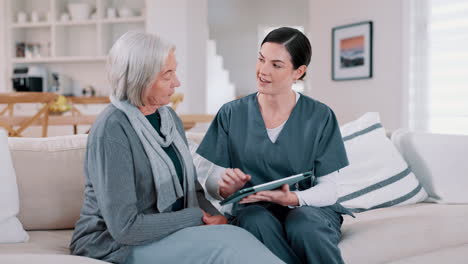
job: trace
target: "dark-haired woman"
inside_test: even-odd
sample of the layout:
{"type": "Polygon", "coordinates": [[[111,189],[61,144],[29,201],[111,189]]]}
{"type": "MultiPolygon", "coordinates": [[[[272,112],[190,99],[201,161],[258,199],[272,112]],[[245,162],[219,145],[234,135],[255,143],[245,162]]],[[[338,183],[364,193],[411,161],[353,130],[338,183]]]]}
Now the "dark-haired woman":
{"type": "Polygon", "coordinates": [[[292,90],[293,83],[304,78],[311,56],[311,46],[306,36],[296,29],[284,27],[270,32],[263,41],[259,53],[256,70],[258,92],[224,105],[219,111],[197,151],[203,157],[219,166],[218,172],[213,174],[207,181],[208,192],[219,199],[225,198],[242,188],[313,170],[317,180],[303,180],[291,190],[288,185],[284,185],[278,190],[260,192],[249,196],[233,207],[231,223],[246,229],[253,234],[286,263],[343,263],[338,245],[341,235],[342,214],[352,214],[337,202],[337,185],[336,181],[338,170],[348,165],[348,161],[336,117],[331,109],[324,104],[292,90]]]}

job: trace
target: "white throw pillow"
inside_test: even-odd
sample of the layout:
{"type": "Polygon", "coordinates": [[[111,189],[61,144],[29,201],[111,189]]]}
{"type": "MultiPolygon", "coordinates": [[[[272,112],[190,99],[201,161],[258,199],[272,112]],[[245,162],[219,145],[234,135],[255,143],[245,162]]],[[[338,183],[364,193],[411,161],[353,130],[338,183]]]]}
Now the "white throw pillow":
{"type": "Polygon", "coordinates": [[[358,119],[342,126],[341,131],[350,165],[342,169],[338,175],[339,195],[339,203],[355,212],[358,212],[385,207],[405,205],[424,201],[428,196],[426,192],[389,138],[386,137],[386,133],[380,122],[380,118],[378,113],[367,113],[358,119]]]}
{"type": "Polygon", "coordinates": [[[22,225],[17,218],[17,214],[19,213],[19,198],[15,172],[13,166],[11,156],[8,147],[8,141],[6,132],[4,130],[0,130],[0,243],[18,243],[27,241],[29,238],[22,225]]]}
{"type": "Polygon", "coordinates": [[[395,131],[392,135],[392,141],[402,153],[406,161],[411,165],[412,169],[429,195],[428,201],[451,204],[468,203],[468,194],[467,190],[468,184],[468,164],[467,160],[468,154],[468,135],[446,135],[417,132],[412,132],[402,129],[395,131]]]}
{"type": "Polygon", "coordinates": [[[21,207],[18,218],[27,230],[66,229],[74,228],[75,224],[78,219],[83,202],[85,179],[83,169],[86,147],[87,135],[75,135],[41,138],[32,138],[14,137],[7,140],[15,169],[21,207]]]}

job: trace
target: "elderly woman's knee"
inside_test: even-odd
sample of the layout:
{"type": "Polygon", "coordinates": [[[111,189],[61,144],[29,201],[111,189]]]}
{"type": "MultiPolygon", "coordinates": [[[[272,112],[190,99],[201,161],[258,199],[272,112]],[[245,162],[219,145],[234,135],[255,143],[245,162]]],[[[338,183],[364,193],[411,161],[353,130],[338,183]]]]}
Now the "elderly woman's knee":
{"type": "Polygon", "coordinates": [[[223,237],[236,238],[241,238],[247,236],[251,236],[251,234],[245,230],[237,226],[226,224],[225,225],[205,226],[210,232],[215,233],[219,235],[220,233],[223,237]]]}
{"type": "Polygon", "coordinates": [[[254,246],[258,246],[259,242],[252,234],[243,228],[232,225],[220,225],[219,228],[224,237],[228,238],[230,239],[226,239],[222,242],[224,246],[228,247],[241,248],[248,248],[254,246]]]}
{"type": "Polygon", "coordinates": [[[216,263],[284,263],[279,259],[258,240],[254,235],[242,228],[231,225],[221,225],[217,226],[218,230],[225,238],[216,245],[221,248],[219,252],[222,257],[221,259],[229,259],[229,262],[221,262],[217,260],[216,263]]]}
{"type": "Polygon", "coordinates": [[[190,233],[190,237],[196,237],[200,238],[200,244],[204,247],[219,247],[226,250],[231,249],[237,249],[235,250],[244,249],[246,250],[252,247],[261,247],[260,243],[251,233],[244,229],[233,225],[212,225],[210,226],[203,226],[192,228],[188,228],[190,233]]]}

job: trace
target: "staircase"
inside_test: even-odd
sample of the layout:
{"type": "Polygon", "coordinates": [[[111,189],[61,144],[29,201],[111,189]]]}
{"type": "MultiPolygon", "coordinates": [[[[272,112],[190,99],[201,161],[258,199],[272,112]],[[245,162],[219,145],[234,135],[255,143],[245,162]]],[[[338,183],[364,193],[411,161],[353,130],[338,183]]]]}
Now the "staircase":
{"type": "Polygon", "coordinates": [[[229,77],[229,73],[223,66],[223,60],[222,56],[218,55],[216,51],[216,42],[213,40],[208,40],[207,47],[207,68],[206,72],[207,88],[206,98],[207,106],[206,110],[208,114],[216,114],[222,105],[227,102],[231,101],[235,99],[235,86],[230,81],[229,77]]]}

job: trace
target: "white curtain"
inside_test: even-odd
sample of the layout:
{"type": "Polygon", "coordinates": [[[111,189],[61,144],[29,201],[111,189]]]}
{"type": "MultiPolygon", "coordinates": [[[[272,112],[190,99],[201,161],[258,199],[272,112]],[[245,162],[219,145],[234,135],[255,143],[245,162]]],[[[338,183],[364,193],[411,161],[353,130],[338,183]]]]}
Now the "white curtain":
{"type": "Polygon", "coordinates": [[[468,0],[412,0],[410,6],[410,56],[409,61],[410,65],[409,80],[409,124],[412,129],[428,131],[438,133],[461,134],[468,134],[468,0]]]}

